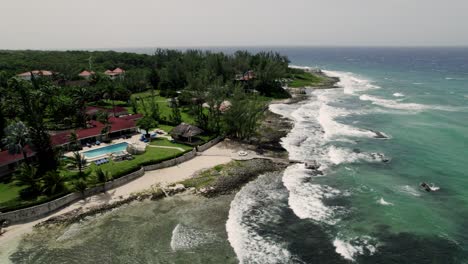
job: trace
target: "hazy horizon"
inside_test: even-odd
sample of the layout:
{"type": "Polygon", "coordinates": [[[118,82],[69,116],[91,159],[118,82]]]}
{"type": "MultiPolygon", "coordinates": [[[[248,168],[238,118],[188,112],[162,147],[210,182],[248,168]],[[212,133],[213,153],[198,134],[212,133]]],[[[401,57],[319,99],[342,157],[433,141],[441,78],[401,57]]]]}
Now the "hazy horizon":
{"type": "Polygon", "coordinates": [[[241,0],[234,2],[223,2],[212,0],[201,0],[196,2],[184,0],[177,0],[169,2],[157,0],[141,0],[137,3],[120,0],[113,0],[69,2],[57,0],[47,0],[30,2],[6,0],[2,4],[2,15],[0,19],[1,49],[35,49],[58,50],[143,48],[168,47],[282,47],[289,46],[340,47],[463,47],[468,45],[468,17],[466,13],[468,2],[460,0],[441,1],[437,0],[396,0],[383,2],[371,0],[343,1],[339,0],[323,1],[292,0],[288,2],[276,0],[271,1],[261,0],[253,1],[241,0]]]}

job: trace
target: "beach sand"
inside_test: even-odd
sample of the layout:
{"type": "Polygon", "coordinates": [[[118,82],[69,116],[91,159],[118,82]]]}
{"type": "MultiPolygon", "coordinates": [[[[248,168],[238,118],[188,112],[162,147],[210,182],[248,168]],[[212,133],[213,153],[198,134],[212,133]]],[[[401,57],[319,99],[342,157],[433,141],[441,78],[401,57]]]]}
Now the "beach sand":
{"type": "Polygon", "coordinates": [[[188,161],[175,166],[153,171],[148,171],[141,177],[122,186],[109,190],[105,193],[99,194],[76,202],[48,216],[28,223],[13,225],[5,229],[3,234],[0,237],[0,260],[6,260],[10,254],[14,252],[23,235],[32,231],[33,226],[49,218],[63,214],[79,208],[85,209],[114,202],[128,197],[133,193],[140,192],[150,188],[153,184],[162,186],[172,184],[189,178],[198,171],[230,162],[236,155],[238,148],[227,142],[221,142],[192,159],[188,161]]]}

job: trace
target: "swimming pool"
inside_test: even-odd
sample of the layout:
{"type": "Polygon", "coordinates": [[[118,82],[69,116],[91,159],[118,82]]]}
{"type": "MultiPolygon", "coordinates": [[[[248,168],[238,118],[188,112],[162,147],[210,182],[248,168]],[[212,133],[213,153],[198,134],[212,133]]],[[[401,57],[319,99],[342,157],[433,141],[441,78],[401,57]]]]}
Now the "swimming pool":
{"type": "Polygon", "coordinates": [[[123,142],[121,143],[120,143],[104,147],[97,149],[92,150],[84,152],[82,153],[88,158],[93,158],[99,156],[116,152],[125,151],[127,147],[128,143],[124,142],[123,142]]]}

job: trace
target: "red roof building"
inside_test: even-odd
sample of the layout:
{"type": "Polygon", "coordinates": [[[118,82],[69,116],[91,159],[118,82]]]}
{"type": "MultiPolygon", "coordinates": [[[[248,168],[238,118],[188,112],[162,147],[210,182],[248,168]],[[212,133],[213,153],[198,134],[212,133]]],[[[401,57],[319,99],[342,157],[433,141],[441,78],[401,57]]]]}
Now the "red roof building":
{"type": "Polygon", "coordinates": [[[93,71],[89,71],[85,70],[80,73],[78,75],[83,78],[88,79],[96,73],[93,71]]]}
{"type": "Polygon", "coordinates": [[[122,78],[124,76],[125,72],[126,71],[120,68],[117,68],[113,70],[107,70],[103,73],[108,76],[112,79],[116,79],[114,78],[118,77],[122,78]]]}
{"type": "Polygon", "coordinates": [[[27,72],[26,72],[16,75],[22,79],[27,80],[31,80],[31,74],[35,77],[50,77],[54,74],[52,71],[42,70],[35,70],[27,72]]]}
{"type": "MultiPolygon", "coordinates": [[[[79,140],[91,139],[100,136],[102,131],[105,125],[97,121],[93,120],[89,122],[89,128],[79,129],[74,132],[77,134],[79,140]]],[[[136,124],[134,120],[129,120],[125,118],[111,117],[109,119],[111,129],[110,133],[113,133],[136,130],[136,124]]],[[[55,146],[64,145],[69,143],[69,138],[71,131],[63,132],[51,136],[52,144],[55,146]]]]}
{"type": "MultiPolygon", "coordinates": [[[[135,121],[143,115],[130,115],[123,118],[113,117],[109,117],[110,127],[111,127],[110,132],[111,136],[117,136],[128,133],[133,133],[137,129],[135,121]]],[[[101,132],[105,125],[97,121],[91,120],[88,128],[79,129],[75,131],[82,144],[87,140],[94,141],[101,136],[101,132]]],[[[12,169],[7,166],[23,160],[23,154],[11,154],[7,151],[0,151],[0,176],[13,172],[12,169]]],[[[72,131],[66,131],[51,135],[51,141],[53,146],[65,146],[70,142],[69,138],[72,131]]],[[[28,157],[32,157],[36,154],[28,148],[27,153],[28,157]]]]}

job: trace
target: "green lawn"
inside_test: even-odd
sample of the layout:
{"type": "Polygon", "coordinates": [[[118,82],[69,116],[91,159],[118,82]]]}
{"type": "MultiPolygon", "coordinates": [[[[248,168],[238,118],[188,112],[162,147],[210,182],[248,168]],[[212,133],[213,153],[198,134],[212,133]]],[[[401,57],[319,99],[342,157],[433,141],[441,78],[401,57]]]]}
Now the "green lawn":
{"type": "Polygon", "coordinates": [[[164,138],[156,138],[151,141],[150,145],[161,146],[178,147],[183,149],[186,151],[191,150],[194,148],[192,147],[184,144],[176,143],[171,143],[168,139],[164,138]]]}
{"type": "MultiPolygon", "coordinates": [[[[167,149],[155,148],[147,147],[146,152],[140,155],[134,155],[135,158],[133,160],[125,161],[120,161],[116,162],[112,161],[106,164],[100,165],[99,167],[108,172],[111,173],[112,177],[116,178],[129,173],[130,172],[138,170],[139,167],[143,165],[153,163],[153,164],[170,158],[181,154],[180,150],[174,149],[167,149]]],[[[93,163],[90,166],[89,170],[93,170],[98,167],[98,166],[93,163]]]]}
{"type": "Polygon", "coordinates": [[[168,133],[170,133],[170,131],[175,127],[173,126],[160,124],[158,127],[160,129],[168,133]]]}
{"type": "MultiPolygon", "coordinates": [[[[172,113],[172,109],[169,105],[169,98],[163,97],[156,94],[155,100],[158,105],[160,113],[162,118],[169,120],[172,113]]],[[[138,113],[144,113],[144,109],[143,105],[144,103],[148,109],[150,106],[150,101],[152,100],[150,91],[132,94],[131,98],[140,98],[137,102],[138,106],[138,113]]],[[[181,107],[181,113],[182,121],[188,123],[193,124],[195,123],[194,119],[188,112],[188,108],[184,107],[181,107]]],[[[131,107],[128,107],[128,109],[131,113],[131,107]]]]}
{"type": "Polygon", "coordinates": [[[310,86],[314,86],[321,85],[321,84],[324,80],[324,78],[320,76],[311,73],[303,72],[305,73],[297,74],[292,74],[291,78],[294,80],[290,83],[289,82],[289,87],[296,88],[310,86]]]}
{"type": "Polygon", "coordinates": [[[18,198],[19,196],[19,192],[25,187],[18,186],[11,182],[9,183],[0,183],[0,206],[5,203],[9,202],[18,198]]]}
{"type": "MultiPolygon", "coordinates": [[[[110,173],[112,177],[117,178],[137,170],[144,165],[153,164],[184,154],[180,150],[174,149],[153,148],[148,147],[145,153],[140,155],[134,155],[134,160],[116,162],[112,161],[106,164],[98,166],[91,162],[85,172],[85,173],[89,175],[87,179],[88,187],[92,187],[96,185],[93,172],[98,167],[110,173]]],[[[53,198],[53,197],[40,196],[33,200],[24,201],[20,197],[18,192],[25,187],[16,186],[11,182],[9,183],[0,183],[0,208],[11,207],[22,207],[47,201],[53,198]]],[[[73,180],[77,174],[77,171],[64,170],[60,172],[67,180],[65,184],[70,193],[73,189],[73,180]]],[[[191,149],[190,147],[180,144],[173,144],[166,140],[168,142],[154,143],[156,144],[166,144],[184,148],[187,151],[191,149]]]]}

